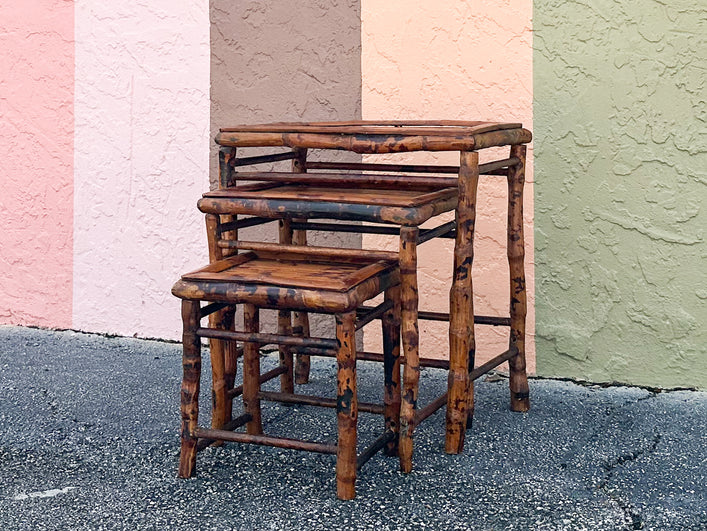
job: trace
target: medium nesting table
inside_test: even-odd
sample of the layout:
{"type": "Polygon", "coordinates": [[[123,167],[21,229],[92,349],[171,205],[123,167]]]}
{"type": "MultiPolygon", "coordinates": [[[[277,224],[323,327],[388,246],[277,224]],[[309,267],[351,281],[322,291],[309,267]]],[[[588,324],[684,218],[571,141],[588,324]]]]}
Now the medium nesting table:
{"type": "Polygon", "coordinates": [[[411,466],[413,428],[446,404],[446,453],[462,452],[467,422],[473,411],[473,380],[508,360],[510,371],[510,404],[513,411],[526,411],[530,408],[525,356],[526,293],[524,267],[523,198],[526,145],[533,135],[517,123],[449,121],[277,123],[222,128],[215,139],[220,147],[220,188],[204,195],[198,207],[209,216],[226,216],[228,234],[220,234],[219,249],[212,249],[212,258],[218,259],[248,247],[248,242],[238,242],[237,229],[281,219],[281,244],[304,242],[307,229],[367,233],[400,234],[399,260],[402,311],[401,323],[404,364],[399,448],[404,471],[411,466]],[[480,175],[506,176],[508,183],[507,250],[510,273],[510,313],[509,317],[475,316],[473,309],[472,269],[477,187],[480,175]],[[449,313],[418,311],[417,266],[417,245],[434,237],[455,238],[449,313]],[[385,154],[418,151],[459,151],[460,166],[418,165],[366,162],[352,163],[306,159],[309,150],[344,150],[362,154],[385,154]],[[449,362],[434,360],[419,356],[418,319],[449,320],[449,362]],[[479,367],[474,367],[475,351],[474,323],[510,326],[509,348],[479,367]],[[417,393],[420,365],[449,368],[448,392],[422,408],[417,408],[417,393]],[[283,161],[292,160],[291,171],[239,171],[244,167],[283,161]],[[439,213],[455,210],[455,220],[432,229],[420,229],[420,225],[439,213]],[[509,156],[480,164],[479,153],[497,146],[510,146],[509,156]],[[285,152],[237,158],[237,148],[291,148],[285,152]],[[371,222],[375,225],[311,222],[315,219],[371,222]]]}

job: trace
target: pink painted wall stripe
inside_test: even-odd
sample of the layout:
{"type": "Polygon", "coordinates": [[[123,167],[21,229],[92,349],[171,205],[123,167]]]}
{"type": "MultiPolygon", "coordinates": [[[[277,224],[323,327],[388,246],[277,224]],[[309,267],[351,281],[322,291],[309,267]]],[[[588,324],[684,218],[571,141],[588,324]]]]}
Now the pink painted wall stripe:
{"type": "Polygon", "coordinates": [[[178,302],[169,290],[181,273],[199,266],[207,259],[203,216],[196,210],[196,201],[208,187],[209,119],[209,31],[208,0],[177,2],[170,0],[96,2],[76,0],[76,112],[73,327],[77,329],[145,337],[178,338],[181,326],[178,302]]]}
{"type": "Polygon", "coordinates": [[[18,2],[0,2],[0,157],[2,164],[0,181],[0,323],[67,328],[71,326],[72,304],[73,137],[74,121],[74,8],[72,0],[35,0],[18,2]]]}

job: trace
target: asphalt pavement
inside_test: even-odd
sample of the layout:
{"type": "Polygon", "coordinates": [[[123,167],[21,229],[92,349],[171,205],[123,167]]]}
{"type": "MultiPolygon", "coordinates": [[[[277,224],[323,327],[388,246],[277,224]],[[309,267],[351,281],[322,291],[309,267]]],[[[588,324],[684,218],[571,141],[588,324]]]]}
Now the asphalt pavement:
{"type": "MultiPolygon", "coordinates": [[[[414,468],[410,475],[400,474],[396,459],[376,455],[359,474],[356,500],[345,502],[335,499],[334,456],[234,444],[208,449],[198,455],[196,479],[177,479],[181,349],[180,344],[0,325],[0,526],[4,529],[316,530],[335,529],[632,530],[707,530],[707,393],[691,391],[656,392],[639,388],[590,386],[556,380],[531,380],[531,412],[523,414],[508,410],[507,380],[478,382],[475,418],[462,455],[444,454],[444,414],[439,411],[416,430],[414,468]]],[[[265,432],[326,441],[335,440],[335,415],[331,409],[265,404],[265,432]]],[[[334,395],[335,368],[331,360],[314,359],[310,383],[299,391],[334,395]]],[[[359,362],[359,391],[361,400],[379,400],[382,378],[380,366],[359,362]]],[[[421,404],[444,391],[446,372],[426,368],[421,374],[421,404]]],[[[361,413],[358,438],[364,444],[377,436],[382,419],[361,413]]],[[[208,420],[210,400],[202,399],[201,415],[208,420]]],[[[276,364],[272,355],[263,357],[264,368],[276,364]]],[[[201,397],[208,397],[210,385],[204,378],[201,397]]],[[[208,352],[204,349],[204,375],[209,374],[208,352]]]]}

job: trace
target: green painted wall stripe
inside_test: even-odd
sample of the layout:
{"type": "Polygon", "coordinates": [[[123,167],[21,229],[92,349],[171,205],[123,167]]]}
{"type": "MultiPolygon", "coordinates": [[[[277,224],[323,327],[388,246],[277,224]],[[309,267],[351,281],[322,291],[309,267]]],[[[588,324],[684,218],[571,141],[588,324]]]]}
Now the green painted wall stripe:
{"type": "Polygon", "coordinates": [[[651,386],[707,388],[707,204],[707,94],[705,88],[707,65],[707,16],[703,2],[647,0],[639,6],[627,0],[576,1],[536,0],[534,8],[534,91],[537,356],[539,374],[579,378],[594,381],[617,381],[651,386]]]}

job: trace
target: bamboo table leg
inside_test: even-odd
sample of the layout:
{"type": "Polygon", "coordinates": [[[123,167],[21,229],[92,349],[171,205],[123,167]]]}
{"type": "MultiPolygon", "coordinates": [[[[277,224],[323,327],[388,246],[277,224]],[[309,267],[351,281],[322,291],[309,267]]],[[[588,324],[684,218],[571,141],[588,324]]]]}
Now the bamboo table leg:
{"type": "MultiPolygon", "coordinates": [[[[295,375],[295,383],[300,384],[305,384],[309,382],[310,364],[310,356],[307,354],[297,353],[294,371],[295,375]]],[[[309,317],[307,312],[301,311],[294,311],[292,316],[293,326],[293,335],[301,337],[310,337],[310,332],[309,317]]],[[[293,244],[307,246],[306,230],[293,230],[293,244]]]]}
{"type": "MultiPolygon", "coordinates": [[[[285,372],[281,373],[280,380],[281,392],[286,393],[294,393],[293,366],[293,356],[291,348],[286,345],[279,345],[279,352],[280,364],[285,367],[285,372]]],[[[278,334],[283,335],[292,335],[292,318],[290,310],[278,310],[278,334]]],[[[279,221],[279,242],[282,244],[291,245],[293,238],[293,232],[290,219],[283,219],[279,221]]]]}
{"type": "Polygon", "coordinates": [[[183,300],[182,304],[183,334],[183,378],[181,386],[181,447],[178,476],[186,479],[194,474],[197,449],[197,438],[194,434],[198,424],[198,397],[200,389],[201,359],[201,347],[200,340],[196,333],[199,326],[199,319],[200,305],[198,301],[183,300]]]}
{"type": "Polygon", "coordinates": [[[420,370],[419,365],[418,295],[417,278],[417,261],[416,248],[420,229],[416,227],[401,227],[400,232],[400,244],[399,263],[401,282],[401,330],[402,346],[405,360],[400,421],[399,448],[401,470],[406,473],[412,470],[413,437],[420,370]]]}
{"type": "MultiPolygon", "coordinates": [[[[217,363],[222,364],[222,376],[223,393],[219,389],[218,400],[215,393],[213,398],[215,415],[212,416],[212,427],[217,429],[221,427],[232,419],[232,400],[226,392],[233,389],[237,370],[238,346],[236,341],[209,340],[210,348],[216,351],[212,356],[212,364],[215,357],[217,363]]],[[[237,148],[227,148],[221,147],[219,151],[219,188],[226,188],[233,185],[234,162],[236,158],[237,148]]],[[[237,249],[223,249],[217,246],[218,235],[215,230],[209,230],[209,222],[207,217],[207,233],[209,241],[209,249],[210,261],[213,262],[237,253],[237,249]]],[[[218,325],[225,330],[233,330],[235,319],[235,307],[212,314],[210,318],[210,326],[218,325]]],[[[238,230],[233,230],[222,233],[221,238],[228,240],[238,240],[238,230]]],[[[236,215],[225,215],[220,217],[222,223],[238,220],[236,215]]],[[[216,382],[214,378],[214,390],[216,390],[216,382]]]]}
{"type": "Polygon", "coordinates": [[[337,488],[337,495],[340,499],[349,500],[355,497],[356,464],[357,454],[357,426],[358,408],[356,378],[355,323],[355,311],[341,315],[336,315],[336,335],[339,346],[337,357],[337,411],[338,435],[336,472],[337,488]]]}
{"type": "Polygon", "coordinates": [[[469,380],[469,359],[474,356],[475,344],[473,324],[473,300],[472,279],[473,245],[477,188],[479,176],[478,152],[461,152],[460,162],[458,207],[456,213],[456,234],[454,254],[454,275],[452,287],[450,291],[450,358],[448,382],[448,397],[446,417],[446,429],[445,452],[458,455],[463,449],[467,420],[468,402],[473,394],[473,389],[469,380]]]}
{"type": "Polygon", "coordinates": [[[508,238],[507,249],[510,271],[510,306],[511,328],[509,347],[510,351],[517,354],[509,360],[510,376],[509,380],[512,410],[523,412],[528,411],[530,407],[525,355],[525,324],[527,309],[527,300],[524,267],[523,195],[526,145],[513,145],[511,149],[510,157],[516,157],[520,160],[519,164],[509,169],[508,178],[508,194],[509,198],[508,215],[508,238]]]}
{"type": "MultiPolygon", "coordinates": [[[[247,433],[251,435],[258,435],[263,433],[259,393],[260,391],[260,362],[259,343],[247,342],[244,345],[243,368],[243,401],[245,412],[251,415],[251,419],[246,425],[247,433]]],[[[248,303],[243,305],[244,311],[244,329],[247,332],[258,334],[259,330],[259,309],[252,304],[248,303]]]]}
{"type": "MultiPolygon", "coordinates": [[[[384,395],[385,417],[385,430],[398,434],[400,422],[401,396],[400,359],[400,289],[398,285],[385,291],[385,300],[394,302],[394,306],[385,313],[382,321],[384,365],[384,395]]],[[[397,436],[387,444],[384,451],[387,456],[398,456],[398,438],[397,436]]]]}
{"type": "MultiPolygon", "coordinates": [[[[212,372],[212,428],[219,429],[231,420],[232,414],[232,400],[227,393],[233,386],[236,374],[237,358],[237,346],[235,342],[212,339],[209,341],[212,372]]],[[[210,262],[215,262],[224,258],[224,252],[217,244],[218,238],[217,229],[219,222],[218,215],[206,214],[206,225],[210,262]]],[[[218,311],[209,316],[209,327],[232,331],[235,317],[235,309],[231,308],[218,311]]],[[[236,239],[234,234],[223,235],[236,239]]]]}
{"type": "MultiPolygon", "coordinates": [[[[298,353],[296,357],[296,361],[294,370],[295,376],[295,383],[300,384],[305,384],[309,382],[310,364],[310,355],[298,353]]],[[[293,313],[293,331],[294,335],[305,337],[309,337],[310,333],[308,314],[305,312],[297,311],[293,313]]],[[[297,148],[294,151],[296,155],[292,162],[292,173],[306,173],[306,167],[307,149],[297,148]]],[[[306,230],[295,230],[293,233],[293,244],[307,246],[307,237],[306,230]]],[[[305,220],[296,220],[299,221],[307,221],[305,220]]]]}
{"type": "MultiPolygon", "coordinates": [[[[310,364],[310,355],[298,353],[296,359],[294,373],[295,371],[295,383],[300,384],[305,384],[309,382],[310,364]]],[[[300,311],[293,311],[293,335],[300,337],[310,337],[310,330],[308,313],[300,311]]],[[[297,239],[294,243],[299,245],[301,243],[297,239]]],[[[300,231],[304,233],[306,231],[300,231]]]]}

